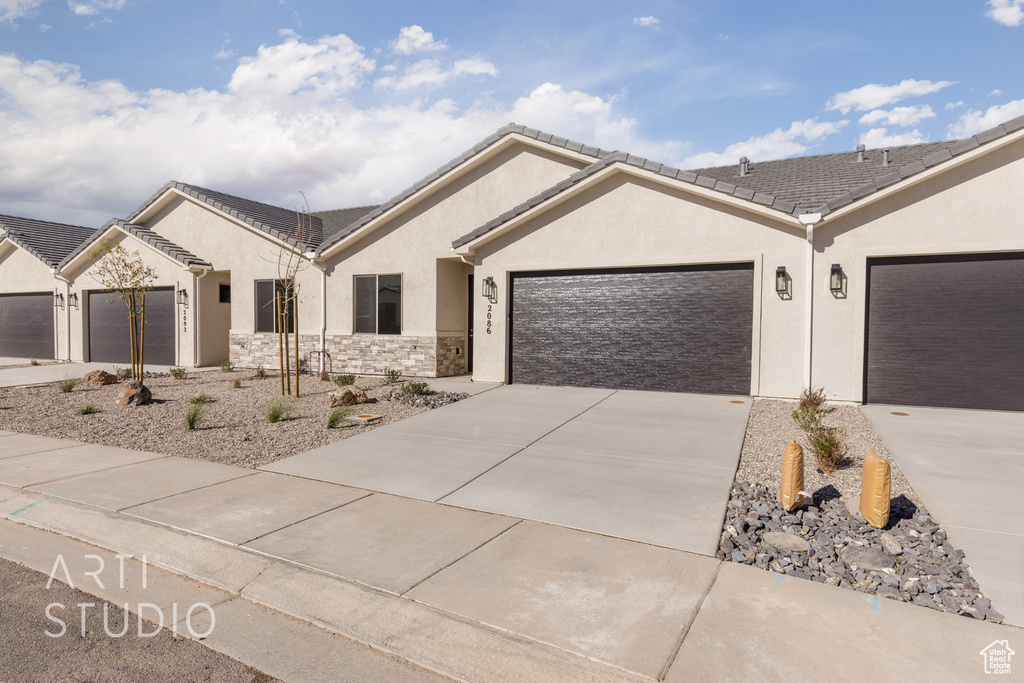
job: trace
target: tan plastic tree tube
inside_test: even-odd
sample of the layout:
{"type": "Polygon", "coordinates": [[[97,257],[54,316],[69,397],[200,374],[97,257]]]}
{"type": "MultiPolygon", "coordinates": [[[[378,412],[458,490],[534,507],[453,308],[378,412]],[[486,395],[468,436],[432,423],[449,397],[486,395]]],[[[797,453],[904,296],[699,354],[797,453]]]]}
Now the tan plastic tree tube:
{"type": "Polygon", "coordinates": [[[862,481],[859,511],[870,524],[877,529],[884,528],[888,522],[890,511],[891,479],[891,471],[890,464],[869,448],[865,457],[862,473],[862,481]]]}
{"type": "Polygon", "coordinates": [[[780,501],[784,510],[791,511],[803,505],[807,498],[803,491],[804,483],[804,471],[803,452],[801,446],[795,441],[791,441],[787,446],[783,455],[780,495],[780,501]]]}

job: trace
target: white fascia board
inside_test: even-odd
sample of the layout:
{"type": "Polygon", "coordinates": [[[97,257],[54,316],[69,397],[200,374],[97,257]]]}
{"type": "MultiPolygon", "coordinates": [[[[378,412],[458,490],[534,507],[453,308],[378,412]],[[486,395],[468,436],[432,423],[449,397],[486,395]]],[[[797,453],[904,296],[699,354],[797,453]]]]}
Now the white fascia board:
{"type": "MultiPolygon", "coordinates": [[[[825,215],[818,228],[826,226],[832,221],[889,197],[904,190],[925,182],[950,170],[957,168],[978,158],[1012,144],[1024,138],[1024,128],[1008,135],[984,144],[938,164],[922,172],[916,174],[866,196],[825,215]]],[[[892,169],[898,172],[898,167],[892,169]]]]}
{"type": "Polygon", "coordinates": [[[577,195],[590,186],[616,174],[622,173],[647,180],[676,190],[695,195],[778,221],[791,227],[800,227],[801,223],[797,217],[748,201],[690,183],[665,176],[624,163],[614,163],[545,201],[539,204],[491,231],[455,249],[455,253],[468,256],[475,253],[476,248],[514,229],[577,195]]]}
{"type": "Polygon", "coordinates": [[[446,173],[401,202],[339,241],[333,244],[319,256],[320,260],[326,260],[333,254],[369,233],[413,207],[421,200],[448,185],[479,166],[500,152],[515,144],[519,144],[560,155],[587,165],[597,162],[597,158],[543,142],[514,132],[504,137],[466,162],[446,173]]]}

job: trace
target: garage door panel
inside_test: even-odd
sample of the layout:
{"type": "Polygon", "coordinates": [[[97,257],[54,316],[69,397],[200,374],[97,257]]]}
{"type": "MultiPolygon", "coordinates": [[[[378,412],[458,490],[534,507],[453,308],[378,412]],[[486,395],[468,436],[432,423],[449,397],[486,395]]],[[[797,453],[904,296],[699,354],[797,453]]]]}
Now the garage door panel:
{"type": "Polygon", "coordinates": [[[753,268],[747,265],[714,268],[681,268],[654,270],[580,271],[569,273],[526,273],[513,275],[511,381],[525,383],[692,392],[749,394],[753,295],[753,268]]]}
{"type": "MultiPolygon", "coordinates": [[[[108,292],[94,291],[89,293],[89,337],[90,359],[94,362],[131,363],[128,311],[124,303],[108,292]]],[[[173,288],[157,288],[147,293],[144,353],[146,364],[163,365],[175,365],[175,308],[173,288]]]]}
{"type": "Polygon", "coordinates": [[[40,293],[10,294],[0,295],[0,356],[4,356],[47,359],[55,357],[54,346],[54,316],[53,293],[40,293]]]}
{"type": "Polygon", "coordinates": [[[1024,254],[886,259],[869,259],[865,383],[865,402],[1001,410],[1024,410],[1024,254]]]}

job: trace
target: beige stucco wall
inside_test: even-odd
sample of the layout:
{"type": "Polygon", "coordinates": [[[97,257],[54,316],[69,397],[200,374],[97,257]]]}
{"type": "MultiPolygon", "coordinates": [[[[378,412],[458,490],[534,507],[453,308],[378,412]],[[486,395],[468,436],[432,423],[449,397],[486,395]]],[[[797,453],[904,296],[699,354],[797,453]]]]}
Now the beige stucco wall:
{"type": "MultiPolygon", "coordinates": [[[[280,243],[264,233],[230,219],[209,206],[177,195],[146,220],[142,224],[213,265],[214,271],[228,271],[232,288],[232,301],[230,307],[230,332],[252,334],[255,330],[255,280],[279,278],[279,259],[282,253],[280,243]]],[[[296,279],[299,284],[300,333],[320,333],[320,274],[304,260],[296,279]]]]}
{"type": "Polygon", "coordinates": [[[752,369],[751,394],[765,396],[797,397],[801,389],[801,363],[803,358],[805,241],[802,228],[620,172],[606,177],[578,194],[477,249],[477,281],[491,275],[498,284],[498,303],[492,306],[491,333],[487,334],[487,302],[479,296],[475,311],[474,379],[480,381],[506,381],[508,292],[510,273],[520,271],[607,267],[688,265],[707,263],[752,262],[754,266],[752,369]],[[781,300],[774,290],[775,268],[784,265],[792,278],[792,300],[781,300]]]}
{"type": "MultiPolygon", "coordinates": [[[[0,293],[52,293],[56,290],[66,294],[62,284],[55,279],[48,266],[28,252],[6,240],[0,247],[0,293]]],[[[55,348],[55,358],[63,358],[61,345],[62,333],[65,325],[64,318],[65,311],[55,309],[57,334],[55,348]]]]}
{"type": "Polygon", "coordinates": [[[814,306],[812,384],[825,387],[833,398],[860,402],[863,398],[866,268],[869,257],[1024,251],[1024,139],[949,170],[835,220],[828,220],[815,230],[815,272],[816,292],[814,306]],[[839,262],[848,278],[846,299],[835,299],[829,291],[830,265],[839,262]]]}
{"type": "Polygon", "coordinates": [[[353,276],[361,274],[384,274],[401,273],[403,277],[402,336],[457,336],[466,334],[466,277],[472,270],[451,254],[450,246],[452,241],[558,182],[584,166],[584,162],[530,146],[517,143],[498,151],[471,170],[414,204],[405,212],[398,212],[369,234],[331,256],[325,263],[328,270],[328,334],[353,334],[353,276]]]}
{"type": "MultiPolygon", "coordinates": [[[[78,309],[71,309],[71,331],[70,338],[71,360],[88,360],[88,291],[103,290],[103,285],[97,278],[95,267],[97,260],[84,259],[62,274],[69,282],[69,291],[79,294],[80,304],[78,309]]],[[[142,263],[152,268],[156,275],[152,287],[172,287],[176,290],[186,289],[192,302],[196,295],[193,274],[184,270],[181,265],[145,244],[116,231],[111,237],[111,242],[120,244],[130,252],[137,252],[142,263]]],[[[186,366],[194,366],[194,307],[185,308],[175,305],[176,329],[176,364],[186,366]]]]}
{"type": "MultiPolygon", "coordinates": [[[[212,366],[229,359],[229,336],[231,320],[231,303],[220,303],[220,284],[231,285],[231,273],[226,271],[212,271],[199,279],[200,303],[198,314],[200,321],[199,333],[200,341],[200,353],[199,364],[203,366],[212,366]]],[[[235,293],[232,287],[232,300],[235,293]]]]}

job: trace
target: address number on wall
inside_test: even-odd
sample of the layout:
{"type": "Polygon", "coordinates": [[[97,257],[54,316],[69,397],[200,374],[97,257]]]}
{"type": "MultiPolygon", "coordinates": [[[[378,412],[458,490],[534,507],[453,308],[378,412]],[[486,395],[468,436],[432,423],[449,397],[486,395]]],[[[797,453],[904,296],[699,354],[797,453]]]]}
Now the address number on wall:
{"type": "Polygon", "coordinates": [[[492,334],[492,305],[487,305],[487,313],[486,318],[487,320],[486,325],[486,334],[492,334]]]}

